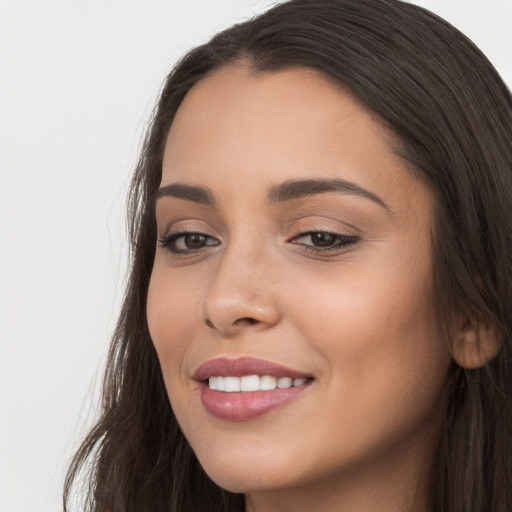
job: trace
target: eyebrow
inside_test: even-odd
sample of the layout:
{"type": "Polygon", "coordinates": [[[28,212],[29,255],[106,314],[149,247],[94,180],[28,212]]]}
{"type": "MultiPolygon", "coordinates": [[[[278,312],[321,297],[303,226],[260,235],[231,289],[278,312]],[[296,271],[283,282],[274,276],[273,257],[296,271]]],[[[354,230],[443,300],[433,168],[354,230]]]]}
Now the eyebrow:
{"type": "Polygon", "coordinates": [[[187,185],[180,183],[174,183],[160,188],[154,196],[154,203],[164,197],[172,197],[186,200],[206,205],[211,207],[215,206],[216,202],[215,198],[210,189],[203,187],[187,185]]]}
{"type": "MultiPolygon", "coordinates": [[[[306,179],[308,180],[287,181],[281,184],[273,186],[270,190],[267,198],[270,203],[275,203],[288,201],[329,192],[337,192],[359,196],[370,200],[387,210],[391,211],[384,201],[377,195],[351,182],[339,179],[306,179]]],[[[177,182],[160,188],[154,196],[154,203],[164,197],[171,197],[182,199],[212,207],[216,205],[216,200],[214,195],[209,188],[189,185],[177,182]]]]}
{"type": "Polygon", "coordinates": [[[392,211],[381,198],[375,194],[351,182],[339,179],[307,179],[309,180],[288,181],[272,187],[269,193],[268,198],[271,203],[292,200],[328,192],[340,192],[346,194],[356,195],[370,200],[389,211],[392,211]]]}

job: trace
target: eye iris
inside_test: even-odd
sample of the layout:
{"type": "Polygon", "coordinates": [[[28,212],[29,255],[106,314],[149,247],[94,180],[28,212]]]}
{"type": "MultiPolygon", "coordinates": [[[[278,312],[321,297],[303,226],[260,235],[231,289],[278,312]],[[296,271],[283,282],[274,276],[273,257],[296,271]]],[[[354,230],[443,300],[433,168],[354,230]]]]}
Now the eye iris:
{"type": "Polygon", "coordinates": [[[206,242],[206,236],[204,235],[199,234],[195,233],[190,233],[192,234],[187,234],[185,237],[185,245],[190,249],[196,249],[204,247],[204,246],[206,242]]]}
{"type": "Polygon", "coordinates": [[[318,247],[326,247],[330,246],[334,244],[336,240],[335,236],[328,233],[322,233],[318,232],[320,233],[313,233],[311,236],[313,244],[318,247]]]}

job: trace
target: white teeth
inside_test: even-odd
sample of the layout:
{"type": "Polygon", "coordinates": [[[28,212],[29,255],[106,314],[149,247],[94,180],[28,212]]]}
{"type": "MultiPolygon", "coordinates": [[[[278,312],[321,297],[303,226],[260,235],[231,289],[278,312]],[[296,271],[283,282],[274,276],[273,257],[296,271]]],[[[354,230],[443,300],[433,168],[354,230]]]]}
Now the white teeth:
{"type": "Polygon", "coordinates": [[[253,375],[249,376],[245,376],[240,378],[240,390],[243,391],[257,391],[260,389],[260,385],[259,378],[257,375],[253,375]]]}
{"type": "Polygon", "coordinates": [[[292,387],[293,382],[291,378],[287,377],[282,377],[277,379],[277,388],[281,389],[285,389],[291,387],[292,387]]]}
{"type": "Polygon", "coordinates": [[[212,390],[230,392],[246,392],[255,391],[272,390],[277,388],[282,389],[287,389],[293,386],[301,386],[306,383],[307,379],[303,378],[293,379],[289,377],[283,377],[277,378],[273,376],[267,375],[260,376],[256,375],[247,375],[249,376],[237,377],[210,376],[208,380],[208,385],[212,390]]]}
{"type": "Polygon", "coordinates": [[[229,392],[239,392],[240,390],[240,378],[238,377],[224,377],[224,391],[229,392]]]}
{"type": "Polygon", "coordinates": [[[260,389],[263,390],[272,390],[276,388],[277,386],[277,381],[276,377],[266,375],[260,377],[260,389]]]}

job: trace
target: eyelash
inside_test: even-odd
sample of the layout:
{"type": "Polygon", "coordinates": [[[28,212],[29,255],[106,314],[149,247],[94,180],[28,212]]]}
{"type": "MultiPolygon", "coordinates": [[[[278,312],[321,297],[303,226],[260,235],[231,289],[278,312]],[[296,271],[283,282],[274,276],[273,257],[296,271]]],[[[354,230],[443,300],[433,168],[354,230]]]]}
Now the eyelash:
{"type": "MultiPolygon", "coordinates": [[[[297,245],[301,245],[305,251],[311,252],[317,254],[325,254],[329,252],[348,248],[356,244],[359,240],[358,236],[350,235],[344,235],[326,230],[321,231],[310,231],[297,234],[291,239],[290,243],[297,245]],[[308,244],[299,243],[295,241],[307,237],[311,237],[314,235],[326,235],[334,238],[335,242],[327,247],[320,247],[308,244]]],[[[195,254],[208,247],[213,247],[219,245],[220,241],[213,237],[204,233],[192,231],[178,231],[168,234],[157,241],[161,247],[167,250],[174,256],[195,254]],[[214,240],[215,243],[206,244],[197,249],[176,249],[174,246],[178,240],[189,236],[196,236],[205,237],[206,240],[214,240]]]]}
{"type": "Polygon", "coordinates": [[[206,247],[209,247],[219,245],[219,241],[213,237],[204,233],[193,231],[178,231],[166,235],[157,241],[161,247],[168,250],[171,254],[176,255],[185,255],[198,253],[206,247]],[[192,249],[184,250],[175,248],[174,245],[179,239],[187,237],[188,236],[195,236],[206,237],[204,238],[214,240],[218,243],[210,244],[205,244],[204,246],[197,249],[192,249]]]}
{"type": "Polygon", "coordinates": [[[359,240],[358,236],[350,235],[346,235],[325,230],[323,231],[309,231],[297,235],[291,240],[296,240],[315,235],[327,235],[337,240],[327,247],[320,247],[312,245],[295,242],[290,242],[292,243],[303,246],[304,250],[318,254],[325,253],[342,249],[347,249],[356,244],[359,240]]]}

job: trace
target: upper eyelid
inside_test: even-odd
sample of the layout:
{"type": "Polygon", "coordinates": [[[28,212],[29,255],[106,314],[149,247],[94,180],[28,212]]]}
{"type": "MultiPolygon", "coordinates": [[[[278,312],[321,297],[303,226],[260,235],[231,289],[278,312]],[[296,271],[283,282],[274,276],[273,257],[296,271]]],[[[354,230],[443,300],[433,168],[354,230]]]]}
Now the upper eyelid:
{"type": "Polygon", "coordinates": [[[221,235],[216,230],[210,227],[209,229],[205,227],[205,222],[198,219],[183,219],[165,222],[163,220],[159,223],[157,218],[156,226],[159,238],[177,233],[200,233],[217,238],[221,235]],[[202,225],[197,225],[199,223],[202,225]]]}
{"type": "MultiPolygon", "coordinates": [[[[308,233],[325,232],[334,235],[363,237],[364,232],[346,219],[331,212],[322,213],[318,212],[304,212],[298,215],[292,214],[287,220],[279,215],[275,220],[276,224],[272,229],[276,229],[276,234],[288,238],[304,235],[308,233]]],[[[160,215],[156,215],[156,225],[158,237],[160,238],[169,234],[179,232],[193,232],[200,233],[220,239],[226,239],[228,225],[224,222],[219,223],[220,219],[205,218],[203,214],[191,211],[186,207],[184,211],[180,208],[177,212],[175,209],[161,211],[160,215]]]]}
{"type": "Polygon", "coordinates": [[[309,227],[303,227],[295,226],[291,229],[292,233],[292,238],[303,236],[314,233],[327,233],[331,235],[337,236],[350,237],[355,237],[360,238],[361,234],[356,229],[349,226],[343,228],[339,227],[335,227],[323,225],[311,228],[309,227]]]}
{"type": "Polygon", "coordinates": [[[338,215],[334,216],[330,214],[323,215],[315,214],[306,214],[297,218],[293,218],[286,222],[286,228],[293,233],[310,232],[329,232],[337,234],[351,234],[356,235],[361,234],[361,230],[353,224],[342,218],[338,215]]]}
{"type": "MultiPolygon", "coordinates": [[[[277,224],[277,228],[283,235],[286,231],[299,234],[305,232],[327,232],[335,234],[362,236],[365,230],[347,221],[345,211],[340,216],[340,210],[332,211],[332,207],[322,211],[315,207],[313,212],[310,208],[287,212],[284,218],[280,212],[274,220],[277,224]]],[[[189,231],[204,232],[213,236],[220,237],[221,233],[228,229],[229,222],[215,214],[212,219],[212,214],[199,211],[195,208],[191,209],[187,207],[177,209],[173,207],[169,208],[163,205],[162,209],[157,207],[155,213],[157,232],[162,235],[174,230],[173,225],[180,224],[179,230],[182,230],[181,225],[184,224],[183,230],[188,232],[188,225],[193,224],[189,231]]]]}
{"type": "Polygon", "coordinates": [[[292,238],[292,239],[299,238],[312,235],[312,234],[319,233],[328,234],[334,237],[353,238],[360,238],[359,236],[351,233],[343,233],[336,231],[327,230],[323,229],[324,230],[309,230],[295,234],[292,238]]]}
{"type": "Polygon", "coordinates": [[[174,237],[177,238],[192,234],[196,234],[203,235],[206,237],[214,239],[220,239],[218,237],[205,232],[204,231],[196,230],[184,229],[186,230],[177,230],[168,232],[162,236],[158,237],[159,239],[168,238],[174,237]]]}
{"type": "MultiPolygon", "coordinates": [[[[192,226],[188,224],[199,222],[205,224],[197,219],[190,220],[183,220],[171,222],[165,225],[165,229],[158,229],[159,225],[157,221],[157,232],[162,234],[157,235],[160,237],[178,233],[199,233],[216,238],[220,238],[221,234],[215,229],[207,229],[203,226],[192,226]],[[173,228],[173,225],[178,223],[185,223],[173,228]]],[[[345,227],[334,227],[326,225],[313,225],[311,226],[299,226],[295,225],[287,229],[292,237],[305,235],[313,233],[327,233],[340,236],[360,236],[359,230],[349,225],[345,227]]]]}

